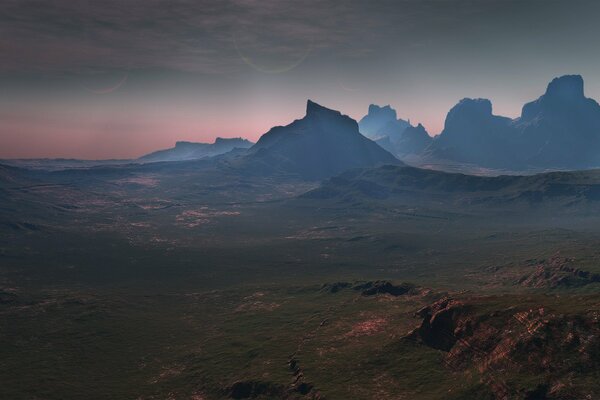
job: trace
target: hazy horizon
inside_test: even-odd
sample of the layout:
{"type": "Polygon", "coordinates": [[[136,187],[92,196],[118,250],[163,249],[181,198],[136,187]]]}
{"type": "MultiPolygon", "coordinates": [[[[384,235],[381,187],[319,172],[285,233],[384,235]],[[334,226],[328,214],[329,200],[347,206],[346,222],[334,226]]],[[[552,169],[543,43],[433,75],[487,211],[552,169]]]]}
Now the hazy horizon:
{"type": "Polygon", "coordinates": [[[273,126],[284,125],[303,116],[307,98],[360,120],[370,104],[391,105],[401,118],[424,124],[431,136],[441,132],[447,111],[464,97],[491,99],[495,114],[517,118],[523,104],[542,95],[550,79],[565,74],[581,74],[585,80],[587,97],[600,98],[600,56],[593,50],[599,28],[594,20],[600,6],[590,1],[519,1],[491,0],[379,2],[370,6],[363,2],[263,2],[233,0],[221,2],[108,2],[104,3],[56,1],[42,6],[30,1],[7,1],[0,5],[1,36],[8,39],[0,42],[0,80],[4,94],[0,103],[0,158],[30,158],[55,157],[88,159],[133,158],[155,150],[173,146],[176,141],[212,142],[215,137],[242,137],[255,141],[273,126]]]}

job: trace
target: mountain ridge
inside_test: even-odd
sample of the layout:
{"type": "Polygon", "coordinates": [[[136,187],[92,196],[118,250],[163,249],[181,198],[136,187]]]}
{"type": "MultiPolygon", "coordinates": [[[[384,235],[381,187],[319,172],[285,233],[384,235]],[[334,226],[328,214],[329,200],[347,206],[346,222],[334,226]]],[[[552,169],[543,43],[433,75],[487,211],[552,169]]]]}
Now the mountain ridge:
{"type": "Polygon", "coordinates": [[[158,150],[140,157],[136,161],[146,162],[169,161],[178,161],[198,159],[206,157],[212,157],[226,153],[236,148],[249,148],[254,144],[243,138],[227,138],[217,137],[213,143],[207,143],[184,141],[177,141],[173,148],[158,150]]]}

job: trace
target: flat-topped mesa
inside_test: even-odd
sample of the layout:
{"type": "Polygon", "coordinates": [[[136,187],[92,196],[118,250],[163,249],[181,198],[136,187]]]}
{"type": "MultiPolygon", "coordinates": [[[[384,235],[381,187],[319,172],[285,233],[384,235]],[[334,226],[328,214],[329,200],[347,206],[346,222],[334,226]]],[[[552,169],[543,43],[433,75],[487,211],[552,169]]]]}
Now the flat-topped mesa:
{"type": "Polygon", "coordinates": [[[213,143],[204,143],[185,141],[176,141],[175,147],[156,151],[138,158],[144,162],[171,161],[177,161],[198,159],[207,157],[211,157],[226,153],[236,148],[241,149],[246,149],[252,146],[254,143],[242,138],[223,138],[217,137],[213,143]]]}
{"type": "Polygon", "coordinates": [[[196,142],[186,141],[176,141],[175,146],[175,148],[191,147],[204,146],[209,146],[209,144],[207,143],[196,142]]]}
{"type": "MultiPolygon", "coordinates": [[[[521,118],[521,122],[536,119],[542,114],[546,114],[552,116],[563,114],[565,110],[568,110],[581,107],[587,108],[583,103],[590,103],[590,100],[585,98],[584,91],[584,83],[583,78],[579,75],[566,75],[554,79],[548,84],[546,92],[536,100],[525,104],[522,109],[521,118]]],[[[570,121],[575,123],[576,121],[570,121]]]]}
{"type": "Polygon", "coordinates": [[[492,117],[492,105],[490,100],[486,99],[478,99],[464,98],[448,112],[445,122],[445,129],[451,129],[454,127],[462,129],[466,126],[471,126],[475,121],[487,120],[492,117]]]}
{"type": "Polygon", "coordinates": [[[464,98],[450,110],[449,114],[461,112],[462,113],[474,114],[483,115],[492,115],[492,104],[490,100],[481,98],[474,99],[470,98],[464,98]]]}
{"type": "Polygon", "coordinates": [[[582,76],[578,75],[566,75],[554,79],[550,82],[544,96],[554,98],[566,100],[576,100],[585,98],[584,93],[584,82],[582,76]]]}
{"type": "Polygon", "coordinates": [[[248,140],[241,137],[232,138],[228,138],[216,137],[214,143],[212,144],[218,145],[222,145],[229,144],[238,145],[238,144],[247,146],[249,147],[253,143],[248,140]]]}

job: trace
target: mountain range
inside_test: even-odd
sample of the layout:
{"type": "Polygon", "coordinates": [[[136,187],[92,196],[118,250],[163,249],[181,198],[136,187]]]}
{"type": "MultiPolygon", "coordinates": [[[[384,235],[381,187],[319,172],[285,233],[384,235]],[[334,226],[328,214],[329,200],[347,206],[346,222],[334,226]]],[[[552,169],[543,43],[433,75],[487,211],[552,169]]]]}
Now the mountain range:
{"type": "Polygon", "coordinates": [[[426,160],[449,160],[462,163],[469,163],[484,167],[517,170],[540,169],[582,169],[600,166],[600,106],[595,100],[585,97],[583,77],[577,75],[567,75],[552,80],[543,95],[536,100],[524,105],[520,117],[513,119],[492,114],[492,103],[486,99],[463,99],[448,112],[442,133],[433,139],[420,155],[426,160]]]}
{"type": "Polygon", "coordinates": [[[369,106],[368,114],[359,121],[360,132],[373,140],[402,160],[408,157],[418,165],[452,163],[465,164],[487,168],[517,171],[553,169],[582,169],[600,166],[600,106],[595,100],[585,97],[583,78],[579,75],[566,75],[554,79],[550,82],[545,93],[536,100],[523,105],[520,117],[514,119],[493,114],[491,100],[466,98],[459,101],[447,114],[443,131],[432,139],[422,125],[412,126],[409,121],[397,119],[396,111],[388,105],[381,107],[373,104],[369,106]]]}
{"type": "Polygon", "coordinates": [[[46,159],[0,160],[3,164],[29,168],[51,169],[84,168],[92,166],[191,160],[216,157],[216,161],[228,160],[232,164],[254,174],[281,172],[309,179],[321,179],[333,176],[347,169],[368,167],[386,164],[400,164],[402,159],[416,166],[433,166],[437,169],[454,170],[457,165],[460,171],[487,169],[519,172],[551,170],[586,169],[600,166],[600,106],[595,100],[585,97],[583,78],[579,75],[567,75],[552,79],[545,93],[536,100],[524,105],[520,116],[514,119],[493,114],[491,100],[466,98],[459,101],[447,114],[442,133],[432,138],[422,124],[413,125],[407,120],[397,117],[397,112],[390,105],[382,106],[371,104],[367,113],[358,123],[349,117],[308,100],[305,117],[285,126],[274,127],[262,136],[256,144],[242,138],[216,138],[215,143],[176,142],[175,147],[153,152],[136,159],[124,160],[54,160],[46,159]]]}
{"type": "Polygon", "coordinates": [[[175,147],[168,149],[156,151],[138,158],[138,161],[145,162],[170,161],[178,161],[198,159],[215,156],[229,152],[236,148],[243,149],[250,148],[254,143],[242,138],[223,138],[217,137],[213,143],[201,143],[182,141],[177,141],[175,147]]]}

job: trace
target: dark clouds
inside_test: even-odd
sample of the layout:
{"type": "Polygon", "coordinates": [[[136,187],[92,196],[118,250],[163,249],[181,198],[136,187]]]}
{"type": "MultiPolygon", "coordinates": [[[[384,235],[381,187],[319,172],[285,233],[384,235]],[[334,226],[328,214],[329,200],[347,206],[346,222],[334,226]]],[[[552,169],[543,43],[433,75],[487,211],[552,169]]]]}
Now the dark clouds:
{"type": "Polygon", "coordinates": [[[132,1],[74,1],[70,0],[42,1],[6,0],[0,6],[0,32],[2,39],[1,70],[70,70],[84,68],[160,68],[207,73],[227,73],[240,67],[240,60],[235,47],[246,46],[267,56],[271,53],[284,59],[309,46],[324,48],[336,46],[351,38],[351,30],[360,23],[346,6],[312,1],[295,2],[226,0],[222,1],[160,1],[154,0],[132,1]]]}
{"type": "Polygon", "coordinates": [[[237,47],[266,62],[284,63],[294,60],[308,48],[315,52],[326,51],[328,55],[355,58],[368,57],[377,48],[397,44],[419,46],[423,38],[410,36],[411,32],[422,32],[425,24],[429,30],[436,30],[442,25],[458,21],[487,1],[436,2],[415,0],[409,1],[321,1],[229,0],[209,1],[119,0],[91,1],[56,0],[52,1],[4,0],[0,6],[1,64],[2,71],[21,70],[53,71],[101,68],[160,68],[207,73],[228,73],[241,67],[237,47]]]}
{"type": "MultiPolygon", "coordinates": [[[[52,132],[68,131],[75,142],[90,138],[89,153],[94,155],[96,140],[123,135],[133,155],[165,145],[184,133],[187,140],[208,140],[217,135],[256,138],[270,127],[301,116],[307,97],[360,119],[370,103],[392,104],[402,117],[423,123],[431,133],[439,133],[447,110],[463,97],[491,97],[495,112],[515,116],[523,103],[537,97],[553,77],[568,73],[584,74],[587,95],[600,98],[600,55],[598,47],[600,2],[593,0],[238,0],[1,0],[0,5],[0,105],[4,118],[0,127],[0,157],[11,155],[10,147],[18,141],[13,132],[28,132],[28,138],[19,148],[19,156],[26,156],[30,138],[43,137],[50,144],[52,132]],[[119,117],[122,132],[107,136],[106,126],[114,128],[115,110],[129,110],[119,117]],[[148,121],[152,119],[152,134],[148,133],[148,121]]],[[[62,153],[59,140],[52,154],[77,157],[76,152],[62,153]]],[[[43,155],[46,150],[40,147],[35,155],[43,155]]],[[[110,143],[101,144],[108,151],[110,143]]]]}

